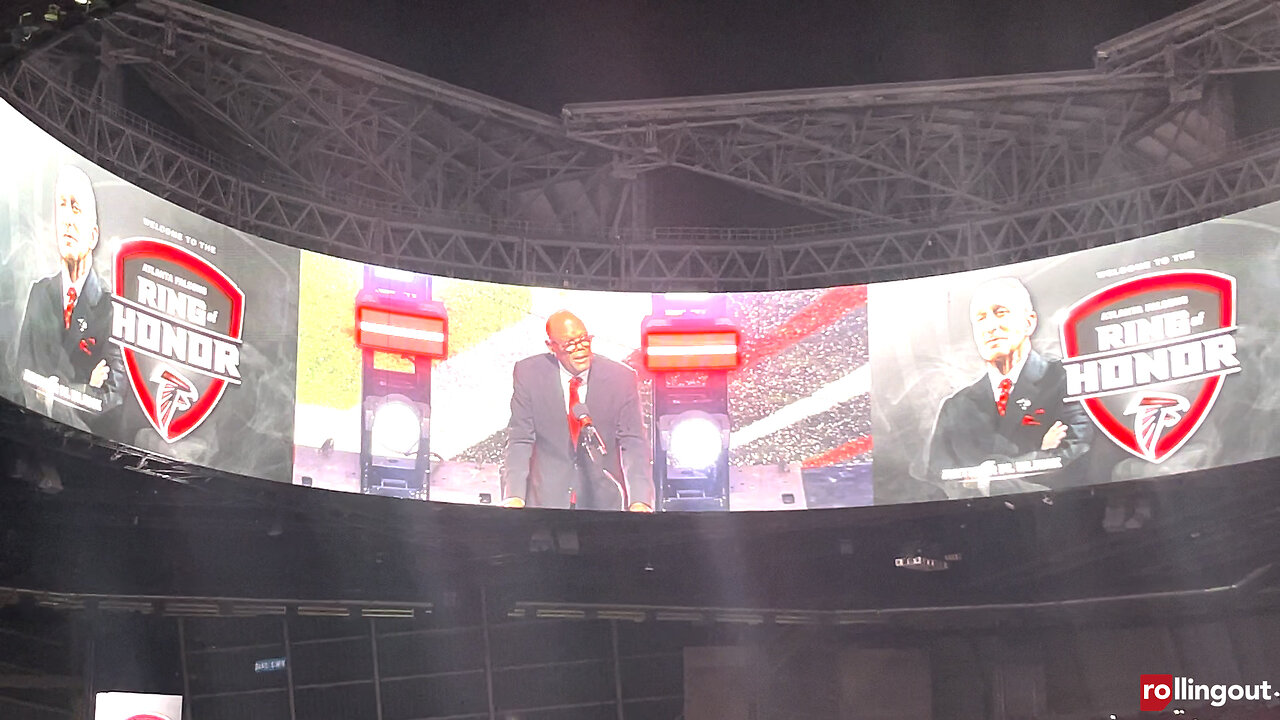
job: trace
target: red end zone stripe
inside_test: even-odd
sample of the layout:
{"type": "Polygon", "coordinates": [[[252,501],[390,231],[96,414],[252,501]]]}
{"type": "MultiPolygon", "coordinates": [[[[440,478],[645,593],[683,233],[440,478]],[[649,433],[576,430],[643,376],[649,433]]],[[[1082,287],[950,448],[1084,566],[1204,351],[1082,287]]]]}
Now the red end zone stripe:
{"type": "Polygon", "coordinates": [[[833,324],[845,314],[864,305],[867,299],[867,286],[843,286],[829,289],[764,337],[747,339],[743,342],[744,368],[759,360],[779,354],[799,343],[809,336],[833,324]]]}
{"type": "Polygon", "coordinates": [[[802,462],[802,468],[814,468],[828,466],[870,452],[873,448],[873,440],[871,435],[865,435],[854,439],[842,445],[809,458],[802,462]]]}

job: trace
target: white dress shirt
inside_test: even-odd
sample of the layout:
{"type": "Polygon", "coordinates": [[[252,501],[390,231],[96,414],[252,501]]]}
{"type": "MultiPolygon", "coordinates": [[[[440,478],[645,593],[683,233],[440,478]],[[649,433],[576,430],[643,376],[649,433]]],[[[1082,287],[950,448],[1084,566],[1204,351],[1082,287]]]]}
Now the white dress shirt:
{"type": "Polygon", "coordinates": [[[84,273],[75,284],[72,283],[65,265],[64,265],[61,272],[62,286],[62,307],[65,308],[69,290],[74,287],[76,294],[76,302],[78,303],[83,291],[83,288],[88,276],[88,272],[92,272],[92,269],[84,273]]]}
{"type": "MultiPolygon", "coordinates": [[[[571,408],[568,405],[569,389],[570,381],[575,375],[566,369],[563,364],[559,364],[561,385],[563,404],[567,414],[571,408]]],[[[584,403],[586,402],[588,383],[588,378],[590,370],[589,368],[578,375],[583,381],[579,389],[579,400],[584,403]]]]}
{"type": "Polygon", "coordinates": [[[987,368],[987,374],[991,384],[993,397],[994,402],[999,402],[1001,392],[999,387],[1001,380],[1008,378],[1011,382],[1010,393],[1017,382],[1020,375],[1021,371],[1025,365],[1030,353],[1029,348],[1028,350],[1006,376],[999,373],[994,364],[988,363],[987,368]]]}

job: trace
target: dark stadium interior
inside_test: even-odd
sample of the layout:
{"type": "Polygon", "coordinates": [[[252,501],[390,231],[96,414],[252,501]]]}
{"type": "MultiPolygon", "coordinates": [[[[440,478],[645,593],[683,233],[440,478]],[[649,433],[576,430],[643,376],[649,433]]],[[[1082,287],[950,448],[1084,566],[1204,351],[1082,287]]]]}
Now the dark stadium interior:
{"type": "MultiPolygon", "coordinates": [[[[823,613],[861,611],[891,624],[952,618],[976,624],[1035,621],[1061,601],[1090,599],[1061,607],[1083,617],[1122,616],[1137,609],[1150,613],[1163,599],[1184,610],[1218,608],[1217,593],[1196,590],[1244,584],[1220,601],[1255,603],[1271,595],[1274,524],[1278,521],[1271,461],[1145,483],[1126,483],[1041,495],[796,513],[672,514],[637,518],[573,512],[533,513],[495,523],[491,509],[398,503],[390,499],[321,492],[241,478],[195,475],[178,482],[161,479],[171,471],[150,460],[151,473],[119,468],[91,473],[105,459],[82,439],[66,441],[65,453],[42,453],[56,468],[64,490],[51,494],[15,477],[6,482],[6,525],[22,529],[5,551],[8,585],[89,594],[219,596],[413,602],[452,593],[474,595],[482,585],[507,610],[519,603],[767,608],[823,613]],[[911,573],[893,565],[915,543],[962,555],[945,573],[911,573]],[[1130,520],[1142,514],[1135,527],[1113,526],[1109,511],[1130,520]]],[[[6,458],[29,457],[33,446],[8,444],[6,458]]]]}
{"type": "MultiPolygon", "coordinates": [[[[565,288],[651,290],[783,290],[918,277],[1050,256],[1157,233],[1280,199],[1280,11],[1263,0],[835,6],[753,7],[717,0],[675,11],[652,3],[375,3],[134,0],[97,20],[37,37],[29,49],[0,41],[0,97],[84,157],[143,189],[245,233],[352,259],[465,278],[565,288]]],[[[221,473],[90,436],[0,399],[0,719],[92,718],[95,693],[114,689],[185,696],[184,720],[343,718],[389,720],[741,720],[856,718],[1280,718],[1276,703],[1138,714],[1138,673],[1169,672],[1230,684],[1280,679],[1280,458],[1143,480],[999,497],[787,512],[617,514],[447,505],[332,492],[221,473]],[[915,557],[947,567],[934,573],[901,566],[915,557]]],[[[22,1],[0,11],[5,36],[21,10],[42,14],[50,3],[22,1]]]]}
{"type": "MultiPolygon", "coordinates": [[[[990,672],[1011,672],[1006,655],[1049,665],[1048,708],[1092,707],[1099,691],[1090,649],[1132,643],[1143,658],[1170,651],[1160,638],[1169,632],[1178,663],[1213,648],[1218,661],[1270,636],[1280,579],[1274,566],[1278,501],[1274,461],[1146,483],[1129,483],[1055,494],[860,509],[628,518],[554,510],[496,522],[488,508],[432,506],[193,473],[153,460],[143,471],[107,467],[109,451],[8,406],[6,434],[26,440],[4,444],[6,462],[36,456],[56,467],[62,490],[54,494],[26,479],[4,479],[5,540],[0,565],[13,602],[4,610],[10,663],[58,677],[96,677],[98,685],[183,693],[174,634],[182,623],[193,710],[220,717],[236,708],[270,716],[283,711],[283,693],[237,694],[269,682],[244,675],[254,659],[282,652],[281,621],[254,605],[286,604],[298,674],[298,717],[305,703],[336,704],[362,718],[370,702],[368,632],[375,621],[382,661],[385,710],[397,717],[486,713],[476,646],[482,632],[493,632],[497,709],[546,708],[532,717],[602,717],[614,713],[610,663],[621,663],[628,687],[621,703],[628,717],[676,717],[689,648],[728,646],[760,653],[774,669],[758,698],[762,712],[836,716],[841,700],[830,673],[853,652],[924,651],[938,669],[933,691],[935,717],[986,717],[996,700],[964,683],[990,672]],[[895,566],[894,559],[918,546],[962,557],[943,573],[917,573],[895,566]],[[430,699],[412,700],[400,686],[422,673],[435,677],[430,699]],[[362,617],[370,608],[416,609],[416,619],[362,617]],[[93,667],[83,666],[85,642],[96,642],[93,667]],[[446,696],[466,707],[445,712],[446,696]]],[[[14,697],[67,708],[79,686],[14,688],[14,697]]],[[[1009,702],[1025,701],[1011,685],[1009,702]]]]}

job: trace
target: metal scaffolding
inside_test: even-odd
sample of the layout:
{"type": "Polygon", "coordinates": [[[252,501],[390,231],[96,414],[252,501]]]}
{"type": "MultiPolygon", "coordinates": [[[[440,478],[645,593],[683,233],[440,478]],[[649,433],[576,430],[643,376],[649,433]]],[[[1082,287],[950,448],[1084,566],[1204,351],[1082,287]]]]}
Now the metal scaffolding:
{"type": "Polygon", "coordinates": [[[1165,19],[1135,30],[1096,47],[1095,62],[1097,69],[1110,75],[1129,75],[1152,73],[1178,80],[1182,89],[1193,87],[1207,75],[1280,69],[1280,8],[1267,0],[1209,0],[1165,19]]]}
{"type": "Polygon", "coordinates": [[[1273,133],[1238,138],[1232,85],[1224,75],[1280,68],[1280,10],[1259,0],[1214,0],[1099,46],[1093,70],[933,82],[572,105],[557,119],[183,0],[139,0],[105,19],[64,34],[8,66],[0,76],[0,94],[62,141],[130,181],[215,220],[273,240],[365,261],[472,279],[599,289],[672,290],[763,290],[862,282],[954,271],[1054,254],[1132,238],[1280,198],[1280,136],[1273,133]],[[652,228],[646,206],[652,169],[678,168],[828,215],[828,223],[781,228],[652,228]],[[165,112],[126,101],[125,84],[141,87],[165,112]]]}
{"type": "MultiPolygon", "coordinates": [[[[809,206],[835,218],[858,220],[865,225],[905,225],[1026,205],[1060,189],[1108,175],[1152,169],[1163,158],[1151,158],[1131,148],[1134,133],[1145,127],[1185,120],[1188,114],[1170,103],[1166,85],[1159,76],[1145,75],[1111,79],[1087,71],[1010,77],[667,100],[566,106],[562,115],[571,136],[605,148],[638,167],[672,166],[721,178],[763,194],[809,206]]],[[[1205,127],[1201,143],[1221,143],[1223,127],[1205,127]]],[[[1208,150],[1188,147],[1191,158],[1176,157],[1184,165],[1208,150]]]]}
{"type": "Polygon", "coordinates": [[[609,165],[606,155],[567,141],[554,118],[247,21],[191,3],[146,2],[103,23],[96,50],[103,67],[131,66],[170,107],[180,109],[201,145],[220,148],[232,158],[271,177],[271,184],[308,194],[334,193],[421,210],[450,210],[502,215],[517,212],[527,190],[546,190],[571,181],[588,182],[609,165]]]}

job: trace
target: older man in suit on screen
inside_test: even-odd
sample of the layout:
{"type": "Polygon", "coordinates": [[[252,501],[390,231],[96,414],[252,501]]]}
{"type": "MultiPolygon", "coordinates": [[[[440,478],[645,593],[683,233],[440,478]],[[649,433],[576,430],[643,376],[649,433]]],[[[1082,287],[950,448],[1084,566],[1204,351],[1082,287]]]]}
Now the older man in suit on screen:
{"type": "Polygon", "coordinates": [[[548,353],[524,359],[515,364],[507,452],[502,472],[503,504],[508,507],[547,507],[652,511],[654,498],[649,439],[643,427],[636,374],[625,365],[592,353],[592,338],[579,318],[567,311],[557,311],[546,323],[548,353]],[[583,421],[584,410],[592,428],[583,421]]]}
{"type": "Polygon", "coordinates": [[[1045,358],[1031,348],[1031,337],[1039,322],[1026,287],[1015,278],[999,278],[980,285],[973,293],[969,316],[976,347],[986,367],[983,377],[944,400],[937,417],[929,449],[928,465],[930,478],[954,489],[957,479],[984,492],[999,493],[1078,484],[1083,463],[1077,462],[1089,449],[1095,432],[1081,404],[1064,402],[1067,381],[1060,361],[1045,358]]]}
{"type": "Polygon", "coordinates": [[[80,167],[64,166],[57,176],[54,196],[54,238],[60,259],[59,271],[32,284],[18,337],[17,370],[22,374],[26,404],[68,424],[93,430],[102,414],[123,403],[124,367],[119,349],[111,341],[111,300],[108,288],[93,270],[93,254],[100,236],[96,198],[90,178],[80,167]]]}

